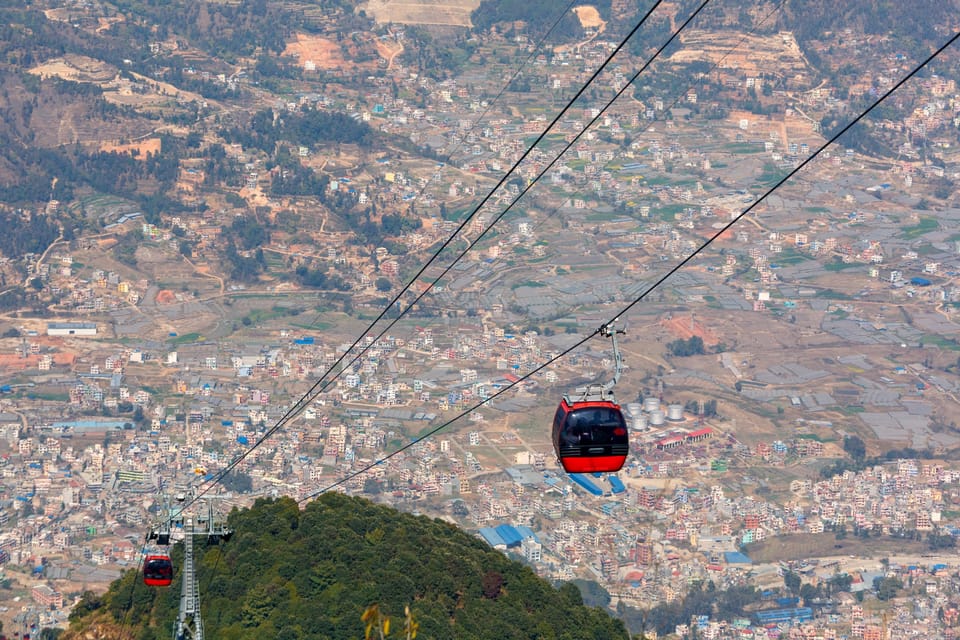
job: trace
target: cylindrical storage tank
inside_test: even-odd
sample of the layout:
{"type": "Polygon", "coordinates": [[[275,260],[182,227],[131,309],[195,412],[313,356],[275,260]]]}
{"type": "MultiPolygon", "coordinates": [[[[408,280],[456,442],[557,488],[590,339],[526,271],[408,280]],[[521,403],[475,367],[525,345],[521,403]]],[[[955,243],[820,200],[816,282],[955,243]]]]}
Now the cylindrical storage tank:
{"type": "Polygon", "coordinates": [[[673,421],[683,421],[683,406],[679,404],[669,404],[667,410],[667,419],[673,421]]]}
{"type": "Polygon", "coordinates": [[[652,426],[660,426],[664,424],[665,420],[665,415],[663,411],[659,409],[650,412],[649,421],[652,426]]]}
{"type": "Polygon", "coordinates": [[[648,424],[647,416],[642,413],[635,416],[630,416],[628,423],[628,427],[633,431],[646,431],[648,424]]]}
{"type": "Polygon", "coordinates": [[[643,406],[644,411],[651,412],[659,410],[660,406],[659,398],[652,396],[644,399],[643,406]]]}
{"type": "Polygon", "coordinates": [[[640,416],[642,413],[642,403],[630,403],[626,405],[626,412],[628,416],[633,417],[640,416]]]}

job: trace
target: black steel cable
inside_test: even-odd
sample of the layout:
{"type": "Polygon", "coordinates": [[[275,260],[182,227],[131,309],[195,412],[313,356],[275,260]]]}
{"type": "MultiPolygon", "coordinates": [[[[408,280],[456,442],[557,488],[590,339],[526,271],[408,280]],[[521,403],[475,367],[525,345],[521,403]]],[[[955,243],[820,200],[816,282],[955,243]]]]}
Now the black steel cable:
{"type": "MultiPolygon", "coordinates": [[[[464,142],[477,128],[496,103],[503,97],[510,85],[524,69],[530,66],[530,62],[537,54],[543,44],[567,13],[580,0],[571,0],[559,14],[554,22],[533,47],[525,60],[521,62],[489,103],[475,120],[468,130],[464,133],[451,150],[446,153],[447,161],[462,147],[464,142]]],[[[436,173],[433,173],[413,198],[416,200],[426,192],[436,173]]],[[[319,318],[319,313],[308,326],[313,326],[319,318]]],[[[444,163],[445,166],[450,163],[444,163]]]]}
{"type": "MultiPolygon", "coordinates": [[[[706,73],[702,74],[699,81],[689,84],[683,91],[679,92],[673,100],[662,112],[668,113],[685,98],[691,89],[703,85],[704,79],[715,70],[736,50],[767,21],[770,17],[781,9],[788,0],[779,0],[772,10],[767,13],[762,19],[747,32],[714,63],[706,73]]],[[[561,205],[557,205],[533,226],[534,230],[538,229],[557,212],[561,205]]],[[[658,120],[655,116],[648,125],[639,132],[641,134],[646,133],[658,120]]],[[[566,153],[566,147],[560,154],[566,153]]]]}
{"type": "MultiPolygon", "coordinates": [[[[534,46],[527,58],[520,63],[502,86],[494,98],[488,102],[487,106],[474,121],[470,128],[464,133],[459,141],[445,154],[448,160],[462,146],[464,142],[480,125],[485,117],[508,89],[510,85],[530,63],[550,35],[568,13],[579,0],[571,0],[559,14],[555,21],[534,46]]],[[[421,187],[414,199],[416,200],[425,193],[436,174],[434,173],[421,187]]],[[[319,317],[319,313],[307,326],[313,326],[319,317]]]]}
{"type": "MultiPolygon", "coordinates": [[[[511,175],[545,137],[562,116],[567,112],[633,36],[643,25],[664,0],[655,0],[652,6],[590,77],[544,130],[506,173],[424,265],[396,295],[350,346],[307,391],[252,446],[234,459],[222,470],[183,507],[186,508],[209,491],[268,439],[304,410],[315,397],[324,391],[337,376],[330,380],[325,380],[360,343],[368,332],[380,322],[406,292],[452,242],[511,175]]],[[[354,356],[351,364],[361,357],[377,340],[373,340],[354,356]]],[[[666,42],[672,42],[689,20],[666,42]]],[[[380,335],[384,334],[403,314],[401,313],[380,335]]],[[[712,0],[704,0],[698,11],[712,0]]],[[[418,301],[429,289],[428,287],[414,302],[418,301]]],[[[443,273],[452,268],[452,263],[443,273]]],[[[643,68],[649,67],[650,60],[643,68]]]]}
{"type": "MultiPolygon", "coordinates": [[[[528,67],[531,61],[536,55],[546,40],[559,24],[570,9],[576,4],[577,0],[571,0],[568,4],[558,15],[556,19],[534,46],[525,60],[520,64],[503,85],[497,94],[475,121],[463,138],[465,140],[469,133],[476,130],[485,117],[508,89],[512,81],[517,78],[524,68],[528,67]]],[[[231,466],[229,464],[226,469],[210,481],[214,485],[220,482],[236,465],[231,466]]],[[[325,379],[341,361],[336,361],[334,365],[323,374],[317,384],[325,379]]],[[[398,297],[407,291],[411,285],[415,282],[416,276],[399,292],[398,297]]],[[[382,313],[363,333],[366,333],[383,317],[382,313]]],[[[429,180],[421,188],[418,195],[422,195],[426,190],[430,182],[429,180]]],[[[360,357],[367,350],[363,349],[351,363],[360,357]]],[[[462,140],[453,147],[454,151],[462,145],[462,140]]],[[[359,339],[354,343],[346,353],[353,349],[359,341],[359,339]]],[[[387,307],[386,312],[395,303],[395,299],[387,307]]],[[[259,445],[258,440],[247,453],[259,445]]],[[[458,234],[462,227],[456,230],[453,235],[454,237],[458,234]]],[[[307,392],[309,395],[316,386],[316,385],[307,392]]],[[[185,507],[192,505],[192,499],[185,507]]],[[[288,417],[285,415],[279,419],[283,420],[288,417]]],[[[336,380],[339,375],[338,373],[332,380],[336,380]]],[[[438,255],[434,255],[431,260],[436,259],[438,255]]],[[[238,463],[242,461],[242,457],[240,460],[234,460],[238,463]]],[[[312,325],[316,320],[313,320],[310,324],[312,325]]],[[[303,401],[303,396],[298,403],[303,401]]],[[[444,247],[441,247],[439,251],[442,251],[444,247]]],[[[322,388],[318,393],[323,392],[322,388]]],[[[291,420],[295,415],[290,417],[291,420]]],[[[427,265],[431,264],[428,261],[427,265]]],[[[243,453],[241,456],[245,457],[243,453]]]]}
{"type": "Polygon", "coordinates": [[[612,318],[591,333],[563,351],[486,398],[458,414],[446,422],[431,430],[413,442],[407,444],[368,465],[321,489],[300,500],[304,502],[344,484],[439,432],[466,415],[493,400],[583,345],[642,301],[671,276],[688,263],[791,178],[806,166],[852,127],[857,124],[895,91],[937,57],[960,37],[960,32],[957,32],[944,44],[895,84],[875,101],[772,186],[760,197],[705,241],[694,251],[676,265],[612,318]]]}
{"type": "Polygon", "coordinates": [[[131,612],[133,608],[133,600],[136,587],[139,581],[138,577],[143,566],[148,539],[145,539],[142,545],[138,555],[137,567],[133,571],[133,578],[127,600],[127,604],[118,634],[118,640],[123,639],[123,632],[127,624],[131,612]]]}
{"type": "MultiPolygon", "coordinates": [[[[597,113],[531,181],[520,191],[501,213],[496,216],[493,220],[432,282],[410,303],[405,311],[420,301],[435,285],[442,278],[510,211],[513,207],[563,156],[606,112],[610,107],[635,81],[678,36],[711,0],[704,0],[698,7],[680,26],[671,36],[631,78],[597,113]]],[[[381,338],[400,318],[392,321],[374,340],[381,338]]]]}
{"type": "MultiPolygon", "coordinates": [[[[216,561],[210,573],[206,587],[203,591],[203,593],[209,594],[214,579],[221,561],[224,555],[221,545],[226,544],[224,540],[219,540],[217,544],[217,556],[216,561]]],[[[195,561],[195,567],[198,565],[195,561]]],[[[206,602],[206,598],[205,600],[202,602],[206,602]]]]}

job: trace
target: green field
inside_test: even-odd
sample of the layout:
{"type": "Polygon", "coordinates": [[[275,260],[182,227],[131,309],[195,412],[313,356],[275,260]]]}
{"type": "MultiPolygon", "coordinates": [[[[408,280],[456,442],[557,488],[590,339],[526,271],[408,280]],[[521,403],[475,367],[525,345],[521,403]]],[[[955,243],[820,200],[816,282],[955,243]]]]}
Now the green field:
{"type": "Polygon", "coordinates": [[[847,300],[851,299],[851,295],[830,289],[821,289],[815,295],[816,298],[832,300],[847,300]]]}
{"type": "Polygon", "coordinates": [[[825,438],[820,436],[816,434],[809,433],[807,434],[799,434],[795,436],[798,439],[807,440],[811,440],[823,443],[830,442],[835,442],[837,438],[825,438]]]}
{"type": "Polygon", "coordinates": [[[845,263],[841,261],[834,261],[824,265],[824,270],[832,272],[837,272],[852,268],[854,268],[863,265],[853,262],[849,263],[845,263]]]}
{"type": "Polygon", "coordinates": [[[515,290],[521,287],[530,287],[535,288],[546,287],[547,285],[541,282],[529,280],[524,282],[516,283],[510,285],[511,290],[515,290]]]}
{"type": "Polygon", "coordinates": [[[939,225],[936,219],[931,217],[922,217],[918,224],[904,228],[902,232],[903,237],[907,239],[915,239],[927,233],[938,229],[939,225]]]}
{"type": "Polygon", "coordinates": [[[586,217],[586,221],[591,222],[607,222],[619,218],[623,217],[623,215],[612,211],[608,213],[594,213],[590,214],[586,217]]]}
{"type": "Polygon", "coordinates": [[[21,398],[25,397],[34,400],[40,400],[63,403],[70,403],[70,396],[66,393],[43,393],[17,392],[16,397],[21,398]]]}
{"type": "Polygon", "coordinates": [[[309,324],[297,323],[290,323],[291,326],[306,330],[325,331],[335,328],[335,324],[325,321],[317,321],[309,324]]]}
{"type": "Polygon", "coordinates": [[[669,221],[674,219],[676,214],[682,212],[691,205],[683,204],[670,204],[655,208],[657,209],[651,208],[651,213],[654,213],[665,220],[669,221]]]}
{"type": "Polygon", "coordinates": [[[194,332],[190,333],[184,334],[172,338],[169,342],[174,345],[186,344],[196,342],[202,339],[201,334],[194,332]]]}
{"type": "Polygon", "coordinates": [[[954,339],[949,338],[936,334],[925,334],[920,341],[922,345],[933,345],[945,350],[960,351],[960,344],[954,339]]]}
{"type": "Polygon", "coordinates": [[[813,259],[811,256],[789,249],[785,249],[781,254],[777,255],[774,261],[776,264],[783,265],[793,265],[813,259]]]}
{"type": "Polygon", "coordinates": [[[765,149],[763,144],[742,142],[744,143],[733,143],[723,146],[724,150],[730,153],[737,154],[746,154],[763,152],[765,149]]]}

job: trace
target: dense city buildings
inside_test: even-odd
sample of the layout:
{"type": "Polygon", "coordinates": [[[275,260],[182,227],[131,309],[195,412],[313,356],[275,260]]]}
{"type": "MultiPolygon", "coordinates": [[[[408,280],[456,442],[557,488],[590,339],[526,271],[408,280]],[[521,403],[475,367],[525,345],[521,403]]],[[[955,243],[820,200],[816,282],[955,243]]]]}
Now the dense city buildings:
{"type": "MultiPolygon", "coordinates": [[[[892,41],[837,29],[809,44],[839,75],[855,73],[837,63],[855,55],[866,65],[853,81],[818,73],[789,29],[747,34],[723,27],[686,34],[664,65],[678,83],[645,83],[606,110],[606,100],[630,82],[639,54],[617,60],[534,150],[529,145],[619,43],[596,24],[583,42],[542,51],[522,28],[485,30],[471,40],[473,63],[445,75],[427,73],[405,54],[419,37],[397,22],[335,47],[333,31],[297,35],[272,81],[253,58],[236,70],[177,37],[148,43],[159,64],[149,76],[79,53],[34,60],[25,71],[37,81],[77,84],[134,113],[177,113],[185,141],[170,172],[178,210],[150,211],[138,200],[80,189],[69,203],[51,197],[25,217],[66,221],[41,251],[3,257],[3,282],[32,293],[31,303],[5,308],[0,324],[0,558],[9,592],[0,592],[6,623],[60,626],[84,590],[98,590],[142,561],[144,534],[159,516],[164,494],[214,484],[227,509],[282,494],[304,501],[332,489],[452,521],[553,579],[595,581],[610,597],[610,607],[643,610],[683,600],[692,586],[728,591],[753,585],[763,596],[746,614],[685,619],[669,631],[699,638],[817,638],[954,637],[960,625],[955,539],[960,533],[957,327],[960,211],[955,195],[960,102],[954,78],[930,73],[912,81],[871,122],[889,154],[847,137],[826,148],[793,180],[758,203],[770,186],[823,146],[837,117],[847,121],[866,99],[892,87],[915,63],[892,41]],[[615,362],[606,342],[577,343],[625,310],[624,375],[615,389],[628,421],[632,454],[616,476],[567,476],[557,465],[548,431],[560,396],[577,385],[610,378],[615,362]],[[526,75],[499,94],[512,63],[522,56],[526,75]],[[337,56],[354,46],[371,57],[353,66],[337,56]],[[513,178],[491,191],[516,163],[513,178]]],[[[98,142],[144,168],[178,144],[146,118],[122,139],[98,142]]],[[[94,6],[76,2],[69,19],[93,31],[94,6]]]]}

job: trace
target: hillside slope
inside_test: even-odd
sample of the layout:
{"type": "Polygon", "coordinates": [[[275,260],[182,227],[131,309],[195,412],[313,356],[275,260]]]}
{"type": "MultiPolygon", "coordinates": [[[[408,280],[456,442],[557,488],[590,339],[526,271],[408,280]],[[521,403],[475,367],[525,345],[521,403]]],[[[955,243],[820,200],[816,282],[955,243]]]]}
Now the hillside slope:
{"type": "MultiPolygon", "coordinates": [[[[226,640],[268,638],[309,640],[359,638],[364,636],[363,611],[374,602],[398,625],[407,604],[420,628],[418,637],[439,640],[535,638],[569,640],[627,638],[623,625],[602,610],[583,606],[578,588],[568,583],[557,590],[523,566],[453,526],[440,521],[406,514],[356,498],[328,493],[301,511],[291,498],[259,502],[251,509],[233,512],[228,520],[236,535],[220,548],[198,549],[199,578],[206,636],[226,640]]],[[[131,572],[115,583],[101,600],[90,598],[74,613],[72,629],[62,640],[96,636],[96,627],[105,622],[114,633],[118,622],[140,640],[168,637],[177,612],[179,588],[152,589],[139,584],[131,572]]],[[[179,567],[182,552],[178,546],[173,557],[179,567]]]]}

